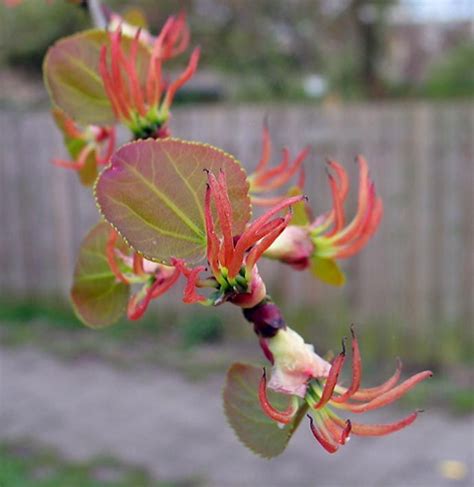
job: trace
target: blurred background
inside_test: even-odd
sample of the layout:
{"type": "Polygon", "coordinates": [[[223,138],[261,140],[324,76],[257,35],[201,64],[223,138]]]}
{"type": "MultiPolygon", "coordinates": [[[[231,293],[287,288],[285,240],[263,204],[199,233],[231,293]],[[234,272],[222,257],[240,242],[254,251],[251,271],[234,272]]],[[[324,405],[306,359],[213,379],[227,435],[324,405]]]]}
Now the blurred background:
{"type": "Polygon", "coordinates": [[[234,154],[251,171],[260,157],[262,119],[268,115],[276,163],[285,144],[294,154],[309,143],[313,149],[306,165],[307,191],[316,214],[326,211],[331,203],[323,160],[332,156],[347,167],[352,183],[347,212],[352,216],[357,202],[357,169],[353,161],[358,152],[366,156],[386,213],[375,237],[360,254],[343,264],[349,283],[343,288],[331,288],[281,265],[264,263],[261,269],[273,297],[283,307],[289,322],[322,354],[337,349],[351,322],[357,325],[368,383],[388,376],[398,354],[403,358],[407,372],[429,367],[436,377],[410,394],[401,406],[430,408],[413,428],[375,444],[370,440],[355,440],[336,458],[328,458],[306,434],[299,434],[282,458],[269,462],[253,457],[234,438],[223,417],[219,392],[227,365],[236,360],[258,361],[260,354],[251,330],[236,309],[202,310],[181,305],[179,291],[155,304],[140,323],[122,323],[100,332],[85,329],[73,315],[67,297],[80,240],[99,217],[89,190],[80,186],[74,173],[51,166],[50,159],[64,155],[61,137],[51,121],[47,96],[41,81],[41,62],[48,46],[58,38],[91,26],[87,12],[63,1],[26,0],[13,9],[0,5],[0,317],[1,373],[0,486],[34,486],[257,485],[389,485],[472,485],[473,442],[474,242],[474,5],[471,0],[185,0],[112,0],[103,2],[119,12],[136,5],[146,13],[152,32],[157,32],[168,15],[182,8],[188,13],[193,45],[200,44],[203,54],[198,74],[180,94],[171,123],[174,135],[215,144],[234,154]]]}

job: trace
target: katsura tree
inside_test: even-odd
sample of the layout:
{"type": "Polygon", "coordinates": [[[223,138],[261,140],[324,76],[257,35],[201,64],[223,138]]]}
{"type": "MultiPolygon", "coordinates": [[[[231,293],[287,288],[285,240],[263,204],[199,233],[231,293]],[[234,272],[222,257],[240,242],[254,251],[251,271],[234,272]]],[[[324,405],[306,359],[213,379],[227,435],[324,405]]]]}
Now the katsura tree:
{"type": "Polygon", "coordinates": [[[379,387],[361,388],[362,362],[355,330],[351,328],[351,385],[343,387],[339,378],[346,359],[346,342],[332,362],[325,360],[287,323],[258,270],[260,259],[271,259],[287,266],[285,272],[306,271],[329,285],[342,286],[346,279],[338,263],[360,252],[375,233],[382,218],[383,206],[363,156],[356,157],[359,172],[357,209],[353,218],[347,220],[344,206],[351,186],[345,168],[333,159],[327,162],[328,182],[332,196],[331,208],[318,215],[311,205],[311,188],[305,189],[303,164],[310,150],[306,149],[293,156],[284,148],[280,162],[272,165],[271,154],[272,144],[267,123],[263,125],[262,148],[250,175],[235,157],[202,141],[186,141],[171,133],[169,123],[175,94],[196,72],[201,51],[195,47],[189,54],[190,33],[184,12],[169,17],[157,35],[151,34],[145,25],[135,26],[136,19],[122,17],[96,1],[72,2],[90,9],[99,27],[63,38],[50,47],[44,61],[44,79],[51,100],[53,117],[63,136],[70,159],[54,159],[55,165],[76,171],[80,183],[91,189],[100,213],[97,223],[85,237],[80,248],[70,296],[78,318],[89,327],[100,328],[113,324],[124,314],[133,321],[144,315],[151,301],[173,290],[177,281],[185,281],[182,303],[215,307],[223,305],[238,306],[251,325],[268,365],[268,369],[238,362],[230,367],[224,389],[224,410],[232,427],[243,444],[265,458],[280,454],[306,416],[311,433],[327,452],[334,453],[353,435],[381,437],[414,423],[419,410],[389,424],[368,424],[345,418],[345,412],[360,414],[391,404],[432,373],[425,370],[401,382],[401,362],[391,377],[379,387]],[[179,76],[168,76],[168,61],[178,56],[185,57],[186,66],[179,76]],[[117,125],[128,127],[131,141],[117,148],[115,132],[117,125]],[[253,207],[262,210],[252,218],[253,207]]]}

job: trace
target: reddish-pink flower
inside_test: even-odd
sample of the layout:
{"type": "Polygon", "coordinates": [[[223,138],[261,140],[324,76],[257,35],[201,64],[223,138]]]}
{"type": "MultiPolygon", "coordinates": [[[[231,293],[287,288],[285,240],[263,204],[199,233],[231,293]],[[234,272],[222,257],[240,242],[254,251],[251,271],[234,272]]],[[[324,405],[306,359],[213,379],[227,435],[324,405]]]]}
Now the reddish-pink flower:
{"type": "Polygon", "coordinates": [[[171,288],[177,281],[180,275],[180,271],[176,268],[171,266],[167,266],[146,260],[142,256],[135,252],[130,257],[119,252],[116,246],[118,234],[111,228],[106,248],[106,255],[109,266],[117,281],[130,285],[138,285],[138,290],[132,294],[128,302],[127,315],[129,319],[136,320],[142,317],[151,301],[161,296],[171,288]]]}
{"type": "Polygon", "coordinates": [[[334,453],[347,442],[350,434],[365,436],[382,436],[399,430],[413,423],[420,411],[415,411],[401,420],[386,424],[364,424],[350,420],[343,420],[334,410],[343,410],[358,414],[368,412],[389,405],[400,398],[416,385],[432,375],[432,371],[423,371],[400,383],[401,367],[400,361],[393,376],[380,386],[366,389],[361,388],[362,363],[357,339],[352,328],[352,383],[347,389],[338,384],[340,374],[345,361],[346,354],[344,344],[342,352],[337,356],[331,365],[315,354],[311,346],[305,344],[299,335],[299,340],[293,337],[296,333],[288,329],[278,331],[275,337],[266,339],[273,363],[272,378],[268,384],[265,372],[262,377],[259,390],[260,404],[266,415],[279,423],[287,424],[291,423],[299,407],[299,402],[294,398],[303,397],[309,411],[310,428],[317,441],[330,453],[334,453]],[[287,410],[281,411],[272,406],[266,394],[267,387],[293,397],[293,402],[287,410]]]}
{"type": "Polygon", "coordinates": [[[291,216],[290,212],[283,216],[275,216],[281,211],[302,200],[303,195],[285,199],[254,221],[250,223],[242,234],[237,236],[232,234],[233,211],[229,197],[224,173],[220,172],[217,178],[213,173],[208,173],[208,181],[205,197],[205,219],[207,243],[207,259],[212,277],[201,282],[199,275],[205,269],[204,265],[194,269],[187,269],[183,262],[175,261],[174,264],[180,268],[188,280],[184,298],[184,302],[200,302],[208,304],[218,304],[225,301],[230,301],[244,308],[250,308],[259,303],[266,295],[265,285],[259,275],[256,265],[262,255],[287,226],[291,216]],[[196,287],[215,287],[215,294],[209,299],[196,293],[196,287]],[[214,219],[211,204],[215,206],[220,229],[218,233],[217,223],[214,219]]]}
{"type": "Polygon", "coordinates": [[[160,137],[167,136],[168,132],[165,125],[169,117],[169,111],[176,93],[194,74],[197,68],[200,52],[199,48],[195,49],[191,55],[187,67],[180,76],[166,87],[162,75],[162,65],[163,61],[175,55],[187,44],[187,35],[182,33],[184,17],[168,19],[154,43],[150,57],[145,84],[141,83],[138,71],[137,60],[139,45],[140,31],[138,30],[127,53],[124,49],[122,43],[122,37],[120,28],[110,33],[110,48],[103,46],[101,50],[99,67],[105,90],[117,119],[128,125],[135,135],[142,138],[147,136],[160,137]]]}
{"type": "Polygon", "coordinates": [[[263,127],[262,144],[262,152],[260,160],[254,172],[248,176],[252,203],[256,205],[267,206],[272,206],[284,200],[287,196],[283,195],[277,196],[271,196],[267,194],[283,187],[293,179],[296,174],[298,174],[297,186],[302,192],[304,185],[304,172],[302,164],[309,152],[309,147],[302,150],[291,163],[289,149],[284,147],[281,161],[276,167],[269,167],[271,152],[271,140],[267,123],[265,122],[263,127]]]}
{"type": "Polygon", "coordinates": [[[75,170],[79,172],[84,169],[87,163],[92,163],[94,167],[92,172],[94,177],[89,182],[91,185],[99,167],[107,164],[115,149],[116,139],[115,128],[90,125],[82,128],[60,110],[56,109],[52,111],[54,119],[58,127],[62,132],[72,160],[67,160],[56,158],[52,161],[56,166],[75,170]]]}
{"type": "Polygon", "coordinates": [[[311,222],[309,212],[303,214],[304,221],[289,226],[266,252],[265,256],[279,260],[292,266],[297,269],[304,269],[310,267],[316,276],[332,284],[340,285],[344,283],[344,277],[334,260],[348,258],[356,254],[365,246],[376,231],[380,223],[383,213],[383,206],[381,198],[377,196],[374,184],[370,177],[367,162],[362,156],[358,156],[357,161],[359,168],[359,190],[357,211],[351,222],[347,224],[344,206],[349,190],[349,180],[345,169],[338,163],[334,161],[328,161],[328,176],[332,194],[333,204],[332,210],[318,217],[311,222]]]}
{"type": "Polygon", "coordinates": [[[164,60],[167,60],[177,56],[182,53],[188,48],[190,39],[190,32],[186,20],[186,15],[183,10],[177,17],[173,16],[168,18],[162,30],[163,38],[161,42],[155,42],[153,48],[153,55],[157,58],[164,60]]]}
{"type": "Polygon", "coordinates": [[[162,41],[158,44],[156,43],[157,37],[150,34],[148,30],[138,27],[127,22],[122,16],[115,12],[106,9],[106,15],[108,22],[107,30],[112,31],[120,29],[123,35],[133,38],[138,34],[139,40],[145,45],[155,50],[154,55],[164,61],[168,60],[177,56],[182,53],[188,48],[190,39],[190,31],[186,19],[186,15],[184,11],[180,12],[177,16],[170,16],[167,20],[162,30],[164,33],[162,41]]]}
{"type": "Polygon", "coordinates": [[[352,256],[364,247],[376,231],[383,215],[383,206],[381,198],[376,196],[375,183],[371,180],[367,163],[363,156],[358,156],[356,160],[359,166],[359,184],[358,207],[356,214],[350,223],[346,225],[346,218],[343,206],[348,194],[349,184],[346,171],[341,165],[334,161],[328,161],[329,168],[334,171],[334,175],[329,172],[328,176],[333,200],[333,209],[328,213],[316,219],[310,226],[312,236],[320,257],[331,258],[347,258],[352,256]]]}

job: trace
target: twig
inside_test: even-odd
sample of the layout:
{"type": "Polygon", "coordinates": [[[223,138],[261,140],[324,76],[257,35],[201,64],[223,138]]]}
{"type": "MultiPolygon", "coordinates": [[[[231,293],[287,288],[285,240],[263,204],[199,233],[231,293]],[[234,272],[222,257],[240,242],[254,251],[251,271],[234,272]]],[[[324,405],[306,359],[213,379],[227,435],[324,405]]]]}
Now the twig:
{"type": "Polygon", "coordinates": [[[87,3],[88,10],[93,24],[96,28],[105,29],[107,25],[107,23],[102,7],[100,0],[88,0],[87,3]]]}

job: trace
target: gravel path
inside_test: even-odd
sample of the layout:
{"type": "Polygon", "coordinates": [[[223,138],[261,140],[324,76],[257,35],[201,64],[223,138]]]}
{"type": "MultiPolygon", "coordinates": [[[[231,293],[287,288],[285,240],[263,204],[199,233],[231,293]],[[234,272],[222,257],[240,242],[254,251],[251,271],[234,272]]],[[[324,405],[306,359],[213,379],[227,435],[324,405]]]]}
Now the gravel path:
{"type": "MultiPolygon", "coordinates": [[[[100,454],[107,454],[145,467],[160,479],[195,477],[205,479],[205,485],[216,487],[245,486],[275,487],[284,486],[427,486],[474,486],[472,467],[474,460],[474,423],[472,417],[457,420],[438,411],[428,411],[411,428],[389,437],[374,440],[354,438],[349,445],[332,457],[314,443],[307,428],[303,426],[293,439],[287,451],[275,461],[261,460],[241,446],[226,423],[221,406],[222,376],[192,384],[181,377],[163,369],[119,370],[101,362],[89,360],[73,363],[65,363],[33,349],[1,349],[0,404],[0,440],[28,438],[56,448],[71,460],[85,460],[100,454]],[[451,480],[441,474],[441,464],[447,460],[459,461],[467,466],[467,472],[457,480],[451,480]]],[[[396,410],[370,419],[388,419],[391,413],[401,416],[396,410]]]]}

